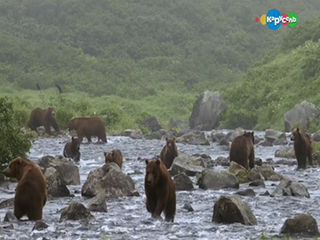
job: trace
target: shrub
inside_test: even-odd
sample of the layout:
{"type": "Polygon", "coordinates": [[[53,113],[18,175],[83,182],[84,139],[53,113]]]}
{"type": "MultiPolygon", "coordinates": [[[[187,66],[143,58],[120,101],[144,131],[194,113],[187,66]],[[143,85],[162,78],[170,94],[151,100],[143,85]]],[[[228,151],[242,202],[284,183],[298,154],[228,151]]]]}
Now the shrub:
{"type": "Polygon", "coordinates": [[[1,135],[0,142],[0,171],[3,171],[10,161],[15,158],[19,156],[26,157],[26,153],[30,150],[31,146],[31,140],[32,138],[30,134],[24,134],[21,130],[14,118],[13,109],[13,103],[9,102],[7,98],[0,98],[0,137],[1,135]]]}

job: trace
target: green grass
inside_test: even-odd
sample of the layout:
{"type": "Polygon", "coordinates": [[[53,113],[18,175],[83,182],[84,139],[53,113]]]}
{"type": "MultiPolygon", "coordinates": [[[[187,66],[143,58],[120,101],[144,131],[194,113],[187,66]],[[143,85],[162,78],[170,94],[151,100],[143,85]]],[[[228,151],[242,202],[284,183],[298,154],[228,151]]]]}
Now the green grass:
{"type": "Polygon", "coordinates": [[[21,127],[27,123],[31,110],[37,107],[46,108],[50,106],[54,106],[56,110],[57,120],[62,129],[66,129],[70,118],[82,116],[99,116],[108,115],[107,131],[110,133],[115,132],[119,132],[129,128],[134,129],[140,128],[139,124],[145,117],[156,116],[164,128],[168,128],[167,122],[170,118],[181,119],[187,122],[191,114],[193,104],[197,97],[195,94],[187,93],[182,94],[170,92],[159,92],[155,95],[146,97],[142,100],[133,100],[113,95],[97,97],[95,97],[87,93],[75,91],[68,91],[59,95],[57,88],[51,88],[41,92],[33,90],[16,89],[7,85],[0,87],[0,97],[7,96],[13,102],[14,110],[14,116],[21,127]]]}

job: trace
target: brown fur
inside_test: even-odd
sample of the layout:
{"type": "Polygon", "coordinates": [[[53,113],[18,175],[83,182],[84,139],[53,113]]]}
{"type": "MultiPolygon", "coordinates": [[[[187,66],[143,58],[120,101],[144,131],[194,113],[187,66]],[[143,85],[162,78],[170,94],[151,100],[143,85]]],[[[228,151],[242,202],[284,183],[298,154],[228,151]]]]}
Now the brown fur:
{"type": "Polygon", "coordinates": [[[176,200],[175,185],[166,167],[160,159],[156,159],[158,160],[150,161],[146,160],[145,188],[145,192],[147,200],[146,205],[147,211],[151,213],[153,218],[161,218],[161,213],[164,212],[165,216],[165,220],[173,222],[176,210],[176,200]]]}
{"type": "Polygon", "coordinates": [[[255,163],[254,144],[254,132],[247,132],[245,131],[243,135],[236,137],[233,141],[231,145],[230,152],[229,151],[230,162],[233,161],[241,165],[245,168],[248,169],[250,166],[250,169],[254,168],[255,163]]]}
{"type": "Polygon", "coordinates": [[[104,152],[105,160],[105,162],[106,164],[110,162],[115,162],[120,168],[120,169],[122,168],[123,160],[122,152],[118,149],[115,149],[110,152],[104,152]]]}
{"type": "Polygon", "coordinates": [[[175,142],[175,138],[166,138],[166,144],[163,148],[160,154],[160,158],[164,163],[168,170],[170,168],[173,162],[174,158],[178,156],[178,152],[177,147],[175,142]]]}
{"type": "Polygon", "coordinates": [[[294,141],[294,149],[296,157],[298,164],[298,169],[301,168],[306,168],[306,159],[308,156],[309,163],[312,167],[313,163],[312,158],[312,142],[309,135],[305,133],[298,128],[292,130],[291,140],[294,141]]]}
{"type": "Polygon", "coordinates": [[[45,130],[45,131],[47,134],[51,134],[51,130],[50,127],[52,126],[58,134],[59,132],[60,134],[60,130],[55,118],[55,111],[53,107],[49,107],[48,109],[44,110],[40,108],[35,108],[37,109],[32,110],[29,120],[27,124],[27,127],[34,131],[37,131],[37,127],[44,126],[45,130]]]}
{"type": "Polygon", "coordinates": [[[39,166],[29,161],[25,160],[21,158],[17,158],[12,160],[8,167],[4,171],[4,176],[15,178],[19,181],[16,188],[16,192],[14,200],[14,215],[19,219],[26,214],[29,220],[41,220],[42,216],[43,208],[47,200],[47,190],[46,179],[39,166]]]}
{"type": "Polygon", "coordinates": [[[86,137],[89,143],[90,141],[91,143],[91,136],[97,136],[99,142],[100,138],[103,142],[107,142],[106,133],[104,125],[102,121],[99,117],[80,117],[78,118],[74,118],[70,120],[69,125],[69,131],[74,130],[77,132],[77,135],[80,142],[82,142],[83,138],[86,137]]]}
{"type": "Polygon", "coordinates": [[[79,149],[80,151],[80,141],[76,138],[72,137],[71,142],[66,143],[64,148],[63,155],[64,157],[73,159],[75,161],[80,161],[80,157],[81,155],[79,149]]]}

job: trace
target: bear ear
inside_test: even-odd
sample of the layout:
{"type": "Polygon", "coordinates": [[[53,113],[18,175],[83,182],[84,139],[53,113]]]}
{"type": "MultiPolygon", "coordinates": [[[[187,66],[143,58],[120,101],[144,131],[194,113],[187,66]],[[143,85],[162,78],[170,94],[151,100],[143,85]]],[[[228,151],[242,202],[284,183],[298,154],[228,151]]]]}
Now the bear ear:
{"type": "Polygon", "coordinates": [[[104,156],[106,157],[108,153],[106,152],[104,152],[104,156]]]}
{"type": "Polygon", "coordinates": [[[149,161],[147,160],[145,160],[146,165],[148,165],[149,161]]]}
{"type": "Polygon", "coordinates": [[[74,141],[75,140],[73,136],[72,137],[72,141],[74,141]]]}
{"type": "Polygon", "coordinates": [[[112,151],[112,155],[114,158],[115,154],[115,151],[113,149],[112,151]]]}
{"type": "Polygon", "coordinates": [[[297,132],[299,132],[299,128],[297,128],[297,132]]]}
{"type": "Polygon", "coordinates": [[[173,137],[173,141],[175,141],[175,139],[177,138],[173,137]]]}
{"type": "Polygon", "coordinates": [[[162,161],[158,158],[156,161],[156,164],[159,165],[160,165],[160,161],[162,161]]]}
{"type": "Polygon", "coordinates": [[[166,141],[168,141],[168,137],[166,137],[166,141]]]}

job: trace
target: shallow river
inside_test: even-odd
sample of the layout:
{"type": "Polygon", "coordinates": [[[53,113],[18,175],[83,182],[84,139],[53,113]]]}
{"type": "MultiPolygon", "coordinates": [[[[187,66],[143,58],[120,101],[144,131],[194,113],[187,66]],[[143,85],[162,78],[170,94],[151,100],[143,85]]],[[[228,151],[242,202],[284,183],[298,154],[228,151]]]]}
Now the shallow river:
{"type": "MultiPolygon", "coordinates": [[[[74,193],[74,197],[51,199],[44,207],[43,219],[49,226],[46,230],[38,231],[32,231],[35,222],[27,221],[10,224],[2,222],[8,208],[0,209],[1,227],[0,237],[6,239],[217,239],[221,240],[228,239],[261,239],[262,231],[267,237],[279,234],[281,227],[286,219],[300,213],[311,213],[319,223],[320,219],[320,203],[319,168],[312,168],[302,171],[295,171],[296,166],[275,165],[275,171],[293,180],[300,181],[307,186],[311,197],[310,199],[294,197],[279,197],[259,196],[268,190],[271,194],[279,182],[265,181],[266,188],[253,188],[256,193],[255,197],[240,196],[250,207],[257,219],[258,225],[254,226],[245,226],[240,224],[224,225],[212,223],[213,205],[221,195],[233,195],[237,190],[201,190],[195,183],[195,178],[191,178],[194,183],[195,191],[177,191],[177,210],[174,223],[152,220],[145,207],[144,180],[145,162],[137,159],[152,158],[159,154],[166,141],[158,140],[135,140],[125,137],[108,137],[108,144],[81,144],[81,159],[79,165],[81,185],[77,186],[68,186],[70,192],[74,193]],[[123,171],[131,176],[140,195],[139,197],[127,197],[107,200],[107,206],[108,212],[104,213],[91,212],[97,220],[89,223],[78,221],[59,222],[60,216],[60,210],[67,206],[73,201],[81,202],[86,206],[88,199],[81,197],[81,186],[85,181],[89,172],[104,164],[103,152],[112,150],[116,148],[121,149],[124,157],[123,171]],[[182,208],[185,203],[190,203],[194,209],[192,213],[182,208]]],[[[29,159],[36,160],[43,156],[48,155],[58,156],[62,154],[63,147],[68,138],[59,138],[37,139],[34,143],[29,155],[29,159]]],[[[214,143],[209,146],[200,146],[177,144],[179,152],[184,152],[192,154],[209,154],[213,160],[220,156],[228,157],[228,150],[214,143]]],[[[260,157],[264,161],[268,158],[279,160],[273,156],[276,150],[285,147],[281,146],[267,147],[255,146],[256,157],[260,157]]],[[[8,185],[0,187],[0,201],[14,197],[15,182],[8,185]]],[[[240,189],[247,189],[249,184],[241,184],[240,189]]],[[[264,136],[264,132],[255,132],[256,135],[264,136]]]]}

